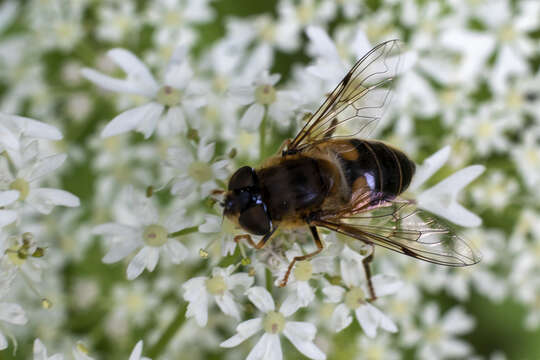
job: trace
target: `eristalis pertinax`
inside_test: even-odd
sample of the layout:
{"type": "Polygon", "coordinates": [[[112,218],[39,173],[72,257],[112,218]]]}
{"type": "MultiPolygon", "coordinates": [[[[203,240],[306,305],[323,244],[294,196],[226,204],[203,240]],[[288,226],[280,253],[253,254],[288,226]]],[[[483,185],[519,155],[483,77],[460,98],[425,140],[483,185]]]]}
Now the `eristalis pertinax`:
{"type": "MultiPolygon", "coordinates": [[[[267,159],[258,170],[247,166],[239,168],[230,179],[223,204],[225,216],[251,234],[263,237],[255,243],[249,235],[241,236],[257,249],[262,248],[277,230],[308,227],[317,246],[315,251],[293,259],[279,286],[285,286],[296,261],[309,259],[322,251],[323,247],[317,228],[326,228],[359,240],[373,248],[374,244],[426,261],[447,266],[465,266],[477,263],[480,258],[477,252],[451,230],[415,206],[415,202],[399,197],[408,187],[415,172],[415,164],[401,151],[381,142],[364,138],[378,122],[390,100],[391,89],[398,72],[400,60],[399,40],[390,40],[377,45],[358,61],[329,95],[317,111],[311,115],[294,139],[285,142],[277,155],[267,159]]],[[[369,262],[373,259],[372,253],[363,260],[371,299],[377,298],[371,284],[369,262]]]]}

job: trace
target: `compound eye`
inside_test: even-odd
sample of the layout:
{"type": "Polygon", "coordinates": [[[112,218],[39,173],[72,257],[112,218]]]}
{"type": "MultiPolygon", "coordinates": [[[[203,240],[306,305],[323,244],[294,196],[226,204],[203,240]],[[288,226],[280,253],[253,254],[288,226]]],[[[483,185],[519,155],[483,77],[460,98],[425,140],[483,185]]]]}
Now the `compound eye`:
{"type": "Polygon", "coordinates": [[[237,170],[233,175],[229,181],[228,190],[235,190],[248,187],[255,186],[257,181],[256,180],[256,175],[253,169],[248,166],[244,166],[237,170]]]}
{"type": "Polygon", "coordinates": [[[271,222],[269,217],[266,211],[262,205],[254,205],[241,213],[239,217],[239,224],[246,230],[251,233],[255,235],[263,235],[269,232],[271,227],[271,222]]]}

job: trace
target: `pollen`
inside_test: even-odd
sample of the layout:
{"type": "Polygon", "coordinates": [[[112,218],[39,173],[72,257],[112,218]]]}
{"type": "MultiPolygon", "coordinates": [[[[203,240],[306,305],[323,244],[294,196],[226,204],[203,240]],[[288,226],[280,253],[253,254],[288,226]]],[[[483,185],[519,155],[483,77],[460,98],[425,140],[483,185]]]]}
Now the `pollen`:
{"type": "Polygon", "coordinates": [[[162,226],[157,224],[153,224],[148,226],[144,229],[143,235],[143,239],[146,244],[150,246],[157,247],[164,245],[168,239],[168,231],[162,226]]]}
{"type": "Polygon", "coordinates": [[[272,311],[268,312],[263,321],[263,328],[267,333],[276,334],[280,333],[284,330],[285,324],[285,319],[283,315],[278,312],[272,311]]]}

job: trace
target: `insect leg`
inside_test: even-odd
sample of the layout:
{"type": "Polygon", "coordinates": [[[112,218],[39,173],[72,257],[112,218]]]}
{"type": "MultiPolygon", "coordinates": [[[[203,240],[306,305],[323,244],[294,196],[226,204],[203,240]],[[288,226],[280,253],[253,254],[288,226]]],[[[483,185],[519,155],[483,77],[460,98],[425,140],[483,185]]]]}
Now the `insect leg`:
{"type": "Polygon", "coordinates": [[[296,261],[308,260],[319,253],[323,250],[323,245],[321,241],[316,226],[308,226],[314,238],[317,248],[314,252],[301,256],[295,256],[289,265],[286,273],[284,277],[278,286],[282,287],[286,286],[290,274],[293,268],[296,261]]]}
{"type": "Polygon", "coordinates": [[[369,301],[375,301],[377,297],[376,296],[372,282],[371,275],[370,263],[372,262],[374,255],[375,248],[374,248],[373,244],[369,244],[370,247],[371,245],[371,253],[366,257],[362,260],[367,282],[370,295],[369,301]]]}
{"type": "Polygon", "coordinates": [[[249,245],[257,249],[261,249],[270,238],[273,234],[277,228],[278,227],[274,227],[271,231],[264,235],[264,236],[259,242],[255,243],[249,234],[238,235],[234,237],[234,241],[238,243],[239,242],[243,239],[247,241],[249,245]]]}

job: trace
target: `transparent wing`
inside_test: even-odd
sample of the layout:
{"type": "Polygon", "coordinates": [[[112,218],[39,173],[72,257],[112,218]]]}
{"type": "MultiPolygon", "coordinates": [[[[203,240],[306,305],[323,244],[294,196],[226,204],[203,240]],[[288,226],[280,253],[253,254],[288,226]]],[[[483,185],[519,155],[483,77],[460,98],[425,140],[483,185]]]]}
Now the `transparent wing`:
{"type": "Polygon", "coordinates": [[[481,257],[478,251],[448,228],[423,211],[417,208],[414,203],[407,201],[382,202],[379,206],[371,209],[365,208],[358,212],[354,212],[340,217],[333,217],[329,213],[312,222],[316,226],[321,226],[368,243],[382,246],[388,249],[396,251],[418,259],[437,264],[456,267],[472,265],[480,261],[481,257]]]}
{"type": "Polygon", "coordinates": [[[390,101],[393,82],[398,72],[400,63],[400,53],[399,40],[390,40],[376,46],[360,59],[327,98],[320,107],[311,117],[293,140],[289,143],[286,153],[295,153],[303,150],[309,146],[331,138],[341,137],[368,136],[382,116],[386,107],[390,101]]]}

